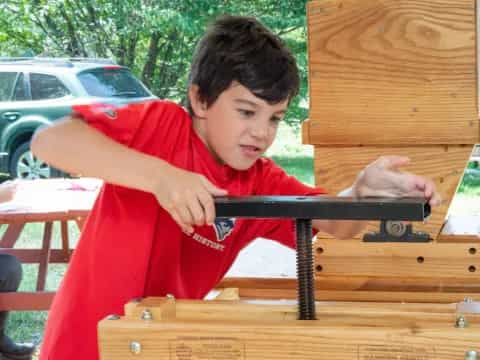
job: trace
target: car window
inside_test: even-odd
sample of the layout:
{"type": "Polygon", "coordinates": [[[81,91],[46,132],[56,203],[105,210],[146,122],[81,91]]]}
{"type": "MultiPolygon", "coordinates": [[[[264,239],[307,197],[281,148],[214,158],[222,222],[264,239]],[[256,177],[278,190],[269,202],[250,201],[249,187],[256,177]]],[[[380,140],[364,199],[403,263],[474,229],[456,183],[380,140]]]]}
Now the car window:
{"type": "Polygon", "coordinates": [[[32,95],[32,100],[41,100],[61,98],[70,94],[69,90],[65,86],[58,78],[52,75],[35,73],[31,73],[30,76],[31,91],[32,95]]]}
{"type": "Polygon", "coordinates": [[[22,73],[21,72],[19,76],[18,76],[13,94],[12,100],[15,101],[20,101],[29,100],[26,87],[25,84],[24,78],[24,74],[22,73]]]}
{"type": "Polygon", "coordinates": [[[10,101],[12,96],[12,92],[17,78],[18,76],[18,72],[0,72],[0,101],[10,101]]]}
{"type": "Polygon", "coordinates": [[[101,97],[146,97],[150,95],[136,78],[126,69],[115,67],[114,68],[107,67],[103,68],[84,71],[77,75],[82,85],[90,96],[101,97]]]}

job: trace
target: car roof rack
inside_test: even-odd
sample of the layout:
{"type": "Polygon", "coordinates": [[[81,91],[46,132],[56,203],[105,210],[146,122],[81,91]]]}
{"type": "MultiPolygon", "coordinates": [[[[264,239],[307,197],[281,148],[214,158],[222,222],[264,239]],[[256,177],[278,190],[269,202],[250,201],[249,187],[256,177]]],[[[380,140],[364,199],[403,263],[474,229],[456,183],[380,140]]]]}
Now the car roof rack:
{"type": "Polygon", "coordinates": [[[105,64],[114,65],[116,64],[113,60],[105,58],[91,58],[79,57],[59,58],[37,57],[0,57],[0,65],[10,64],[23,65],[39,64],[51,66],[55,66],[74,67],[76,63],[86,63],[105,64]]]}

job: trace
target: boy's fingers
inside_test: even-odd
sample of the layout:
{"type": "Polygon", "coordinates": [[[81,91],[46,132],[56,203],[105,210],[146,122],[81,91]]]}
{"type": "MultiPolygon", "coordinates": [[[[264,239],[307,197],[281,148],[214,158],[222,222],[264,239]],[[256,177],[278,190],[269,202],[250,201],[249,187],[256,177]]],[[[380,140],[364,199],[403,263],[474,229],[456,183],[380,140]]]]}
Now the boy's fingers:
{"type": "Polygon", "coordinates": [[[427,181],[425,185],[424,193],[425,191],[425,197],[430,198],[434,195],[435,187],[435,186],[432,181],[427,181]]]}
{"type": "Polygon", "coordinates": [[[416,176],[415,183],[416,188],[419,190],[423,191],[423,196],[426,198],[430,199],[435,195],[436,191],[436,187],[434,182],[426,178],[420,176],[416,176]]]}
{"type": "Polygon", "coordinates": [[[205,187],[209,193],[215,196],[224,196],[228,195],[228,191],[217,187],[210,182],[209,180],[204,177],[202,177],[202,182],[205,187]]]}
{"type": "Polygon", "coordinates": [[[209,192],[205,191],[198,194],[198,197],[202,207],[203,207],[205,216],[205,223],[208,225],[214,224],[213,223],[215,219],[215,208],[213,199],[212,195],[209,192]]]}
{"type": "Polygon", "coordinates": [[[193,233],[193,228],[190,226],[184,223],[183,222],[180,217],[176,211],[174,211],[170,213],[170,214],[174,220],[180,227],[182,230],[182,231],[186,232],[190,234],[193,233]]]}
{"type": "Polygon", "coordinates": [[[188,205],[188,208],[190,212],[193,219],[195,225],[199,226],[204,225],[205,221],[205,216],[203,207],[200,202],[200,200],[196,197],[192,198],[188,205]]]}
{"type": "Polygon", "coordinates": [[[182,206],[175,208],[175,210],[179,217],[182,223],[183,224],[187,226],[191,227],[194,222],[191,214],[189,209],[188,209],[186,205],[182,206]]]}
{"type": "Polygon", "coordinates": [[[385,168],[391,170],[397,170],[399,167],[407,165],[410,161],[409,157],[404,156],[400,156],[392,155],[390,156],[384,156],[380,158],[380,164],[385,168]]]}
{"type": "Polygon", "coordinates": [[[435,191],[432,195],[432,196],[429,201],[429,204],[432,206],[438,206],[442,205],[443,201],[443,200],[441,196],[438,192],[435,191]]]}

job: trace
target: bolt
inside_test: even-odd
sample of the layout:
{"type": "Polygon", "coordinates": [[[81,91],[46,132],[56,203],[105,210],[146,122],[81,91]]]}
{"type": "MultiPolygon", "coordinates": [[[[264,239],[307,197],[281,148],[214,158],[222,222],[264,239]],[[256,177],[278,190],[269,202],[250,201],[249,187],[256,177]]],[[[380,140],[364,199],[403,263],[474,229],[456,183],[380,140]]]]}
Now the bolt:
{"type": "Polygon", "coordinates": [[[468,360],[477,360],[477,352],[473,350],[470,350],[465,353],[465,358],[463,359],[468,360]]]}
{"type": "Polygon", "coordinates": [[[468,327],[468,322],[466,318],[462,315],[459,315],[456,320],[455,327],[460,328],[464,328],[468,327]]]}
{"type": "Polygon", "coordinates": [[[175,300],[175,296],[171,294],[166,294],[166,298],[168,299],[172,299],[175,300]]]}
{"type": "Polygon", "coordinates": [[[130,343],[130,352],[133,354],[137,355],[141,353],[142,347],[140,343],[135,341],[134,341],[130,343]]]}
{"type": "Polygon", "coordinates": [[[396,237],[400,237],[406,233],[407,229],[407,228],[406,224],[400,221],[387,221],[386,224],[386,229],[387,233],[391,235],[396,237]]]}
{"type": "Polygon", "coordinates": [[[110,314],[112,315],[108,315],[106,319],[109,320],[119,320],[120,318],[120,316],[115,314],[110,314]]]}
{"type": "Polygon", "coordinates": [[[148,309],[144,309],[141,316],[141,319],[144,320],[148,321],[153,320],[153,316],[150,310],[148,309]]]}

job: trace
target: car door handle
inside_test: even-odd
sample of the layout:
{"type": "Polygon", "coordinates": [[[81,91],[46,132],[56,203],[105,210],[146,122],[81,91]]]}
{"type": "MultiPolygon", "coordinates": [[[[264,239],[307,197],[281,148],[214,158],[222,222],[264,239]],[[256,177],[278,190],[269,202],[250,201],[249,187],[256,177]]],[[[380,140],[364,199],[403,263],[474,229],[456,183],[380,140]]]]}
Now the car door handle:
{"type": "Polygon", "coordinates": [[[2,114],[2,118],[7,121],[13,121],[17,120],[20,116],[20,113],[18,112],[6,112],[2,114]]]}

